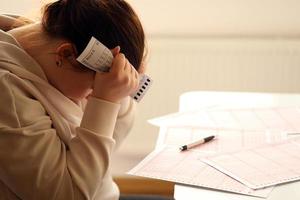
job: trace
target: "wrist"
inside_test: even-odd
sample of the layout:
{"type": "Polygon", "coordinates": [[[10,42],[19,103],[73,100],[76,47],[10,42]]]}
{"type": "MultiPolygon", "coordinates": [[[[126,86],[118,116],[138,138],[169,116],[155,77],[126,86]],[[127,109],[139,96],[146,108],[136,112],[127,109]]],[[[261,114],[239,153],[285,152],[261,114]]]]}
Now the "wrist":
{"type": "Polygon", "coordinates": [[[115,103],[120,104],[121,100],[116,98],[109,97],[107,94],[107,96],[105,95],[98,95],[94,93],[93,94],[92,92],[91,97],[99,99],[113,103],[115,103]]]}
{"type": "Polygon", "coordinates": [[[91,97],[88,100],[81,123],[80,128],[84,128],[107,137],[112,137],[113,132],[114,128],[120,108],[120,107],[122,105],[91,97]]]}

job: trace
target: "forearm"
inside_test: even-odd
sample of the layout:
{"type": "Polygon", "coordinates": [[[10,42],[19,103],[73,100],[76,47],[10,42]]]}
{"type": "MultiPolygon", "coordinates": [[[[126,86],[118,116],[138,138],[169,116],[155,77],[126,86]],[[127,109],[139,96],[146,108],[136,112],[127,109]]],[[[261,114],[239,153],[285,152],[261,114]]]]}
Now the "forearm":
{"type": "Polygon", "coordinates": [[[67,151],[67,158],[66,162],[69,174],[68,178],[72,177],[71,180],[76,187],[81,191],[80,193],[87,198],[91,198],[94,194],[101,184],[106,184],[103,179],[106,175],[110,162],[112,152],[115,142],[113,138],[113,132],[120,106],[121,105],[103,101],[95,98],[89,98],[84,115],[82,119],[80,127],[76,127],[76,137],[73,138],[69,144],[69,151],[67,151]]]}
{"type": "MultiPolygon", "coordinates": [[[[43,108],[37,104],[27,104],[29,110],[36,114],[31,118],[26,120],[22,117],[25,113],[20,113],[16,115],[15,105],[8,104],[6,107],[0,107],[0,113],[9,113],[0,116],[0,121],[8,124],[0,124],[0,133],[1,137],[0,142],[1,149],[0,158],[0,174],[1,180],[9,188],[24,199],[79,199],[91,199],[102,184],[109,184],[104,180],[107,173],[111,155],[114,146],[113,131],[116,120],[119,110],[119,105],[101,101],[97,99],[89,99],[85,113],[80,127],[77,127],[74,133],[75,136],[67,145],[60,140],[56,131],[52,126],[52,122],[49,116],[45,116],[43,108]],[[14,147],[14,151],[11,151],[11,147],[14,147]],[[6,119],[10,119],[9,123],[6,119]]],[[[12,91],[8,89],[0,84],[0,88],[4,96],[1,96],[0,102],[20,102],[12,96],[12,91]]]]}
{"type": "Polygon", "coordinates": [[[32,199],[34,196],[37,199],[88,199],[94,196],[102,186],[110,187],[110,182],[104,177],[109,177],[109,168],[111,155],[115,146],[115,141],[122,141],[132,124],[134,109],[131,98],[121,103],[122,107],[118,104],[113,103],[90,97],[85,107],[84,114],[80,126],[74,130],[74,137],[67,144],[60,141],[58,130],[53,122],[62,119],[54,114],[51,119],[38,101],[22,96],[22,99],[18,99],[13,95],[15,90],[10,78],[7,77],[0,86],[2,93],[0,103],[8,105],[0,107],[0,121],[5,124],[0,124],[0,133],[1,137],[0,142],[1,149],[0,158],[0,175],[1,179],[6,185],[11,190],[18,194],[23,199],[32,199]],[[22,102],[26,107],[16,110],[17,106],[13,103],[7,102],[22,102]],[[30,118],[25,117],[30,111],[32,113],[30,118]],[[11,151],[11,147],[14,147],[14,151],[11,151]]]}
{"type": "Polygon", "coordinates": [[[115,126],[114,133],[113,137],[116,142],[115,149],[119,148],[120,146],[128,135],[130,131],[133,126],[136,113],[136,102],[134,102],[132,98],[128,97],[129,98],[125,98],[121,103],[121,108],[118,115],[117,122],[115,126]]]}

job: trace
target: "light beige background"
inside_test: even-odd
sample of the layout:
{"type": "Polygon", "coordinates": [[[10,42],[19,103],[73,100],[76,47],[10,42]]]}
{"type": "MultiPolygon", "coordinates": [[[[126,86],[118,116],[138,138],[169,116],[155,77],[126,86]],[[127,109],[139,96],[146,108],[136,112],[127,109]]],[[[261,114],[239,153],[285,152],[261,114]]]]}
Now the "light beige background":
{"type": "MultiPolygon", "coordinates": [[[[149,46],[148,73],[154,80],[154,84],[139,106],[139,111],[136,122],[131,134],[118,152],[114,160],[118,160],[118,164],[114,165],[114,173],[120,175],[133,166],[148,153],[153,149],[157,138],[158,128],[147,123],[147,119],[177,111],[179,94],[192,90],[232,91],[279,92],[300,93],[300,83],[300,4],[300,0],[179,0],[129,0],[139,15],[145,27],[149,46]]],[[[43,1],[31,0],[0,0],[0,13],[7,13],[24,14],[35,19],[39,12],[38,8],[43,1]]]]}

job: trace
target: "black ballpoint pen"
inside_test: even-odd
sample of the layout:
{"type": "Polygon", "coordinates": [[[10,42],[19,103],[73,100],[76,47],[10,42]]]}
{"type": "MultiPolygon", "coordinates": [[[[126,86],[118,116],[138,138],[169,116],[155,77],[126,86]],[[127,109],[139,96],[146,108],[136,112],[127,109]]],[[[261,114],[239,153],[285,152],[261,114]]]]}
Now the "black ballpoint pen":
{"type": "Polygon", "coordinates": [[[215,138],[214,134],[213,136],[210,136],[196,141],[186,145],[181,146],[179,149],[182,151],[184,151],[192,148],[197,146],[208,142],[215,138]]]}

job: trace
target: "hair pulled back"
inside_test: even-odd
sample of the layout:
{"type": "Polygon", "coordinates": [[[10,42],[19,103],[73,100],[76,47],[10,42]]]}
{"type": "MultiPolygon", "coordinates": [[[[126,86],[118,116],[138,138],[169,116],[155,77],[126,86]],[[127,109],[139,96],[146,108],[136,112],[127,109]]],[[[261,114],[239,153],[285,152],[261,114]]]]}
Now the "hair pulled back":
{"type": "Polygon", "coordinates": [[[42,21],[43,28],[50,36],[57,37],[61,37],[70,41],[75,45],[79,54],[83,51],[91,38],[93,36],[106,46],[111,49],[119,45],[121,48],[121,52],[125,54],[130,63],[137,69],[140,67],[144,54],[145,44],[145,38],[142,26],[136,14],[128,3],[123,0],[61,0],[47,4],[44,9],[42,21]]]}

